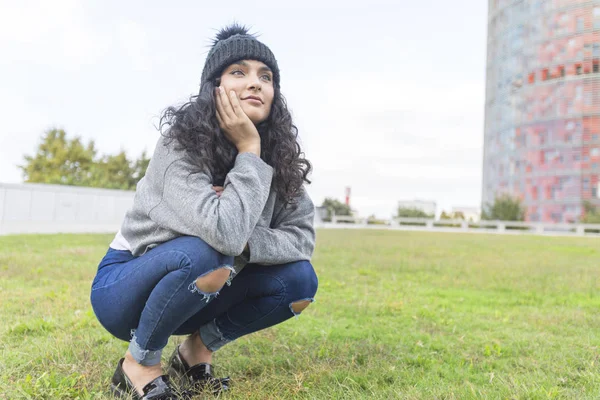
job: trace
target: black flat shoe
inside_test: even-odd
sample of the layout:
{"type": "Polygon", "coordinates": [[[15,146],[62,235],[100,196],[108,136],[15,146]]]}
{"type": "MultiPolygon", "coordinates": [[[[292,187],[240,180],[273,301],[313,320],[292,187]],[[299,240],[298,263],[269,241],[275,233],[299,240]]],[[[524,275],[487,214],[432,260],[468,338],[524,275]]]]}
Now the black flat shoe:
{"type": "Polygon", "coordinates": [[[122,367],[124,359],[123,357],[118,363],[117,367],[111,381],[111,392],[115,397],[122,398],[130,398],[134,400],[172,400],[189,399],[190,396],[186,394],[179,394],[171,387],[169,375],[162,375],[156,378],[143,387],[143,396],[139,394],[130,380],[124,372],[122,367]]]}
{"type": "Polygon", "coordinates": [[[215,378],[212,373],[212,368],[210,364],[204,363],[200,363],[190,367],[180,354],[178,345],[172,355],[169,362],[168,374],[175,380],[179,380],[182,387],[187,389],[190,394],[198,394],[207,392],[211,392],[215,395],[230,388],[231,383],[229,377],[221,378],[215,378]]]}

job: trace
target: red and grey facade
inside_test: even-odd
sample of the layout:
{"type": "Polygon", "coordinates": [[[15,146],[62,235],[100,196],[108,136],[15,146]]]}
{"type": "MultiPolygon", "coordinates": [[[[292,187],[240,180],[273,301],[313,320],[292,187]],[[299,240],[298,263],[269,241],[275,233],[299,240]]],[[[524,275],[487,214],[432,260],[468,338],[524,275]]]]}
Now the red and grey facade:
{"type": "Polygon", "coordinates": [[[497,194],[508,193],[520,197],[527,209],[527,221],[572,222],[581,219],[585,200],[600,207],[599,177],[600,173],[600,0],[489,0],[489,6],[483,176],[482,206],[492,202],[497,194]]]}

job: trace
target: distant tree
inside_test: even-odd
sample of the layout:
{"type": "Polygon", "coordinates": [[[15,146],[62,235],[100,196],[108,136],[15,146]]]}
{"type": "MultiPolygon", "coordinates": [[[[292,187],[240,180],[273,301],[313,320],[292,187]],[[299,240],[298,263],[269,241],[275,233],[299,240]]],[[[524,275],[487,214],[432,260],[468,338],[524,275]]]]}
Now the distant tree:
{"type": "Polygon", "coordinates": [[[352,214],[350,206],[335,199],[331,198],[325,198],[321,206],[327,208],[327,220],[331,220],[333,215],[340,216],[349,216],[352,214]]]}
{"type": "Polygon", "coordinates": [[[581,222],[585,223],[594,224],[600,224],[600,210],[598,210],[598,208],[588,201],[584,201],[584,212],[585,210],[583,217],[581,218],[581,222]]]}
{"type": "Polygon", "coordinates": [[[150,159],[147,154],[146,150],[144,150],[141,155],[139,159],[135,160],[133,164],[131,178],[130,176],[131,181],[130,185],[135,187],[139,181],[145,174],[147,169],[150,162],[150,159]]]}
{"type": "Polygon", "coordinates": [[[428,214],[422,210],[416,208],[412,208],[402,207],[402,206],[398,208],[397,217],[400,218],[434,218],[434,214],[428,214]]]}
{"type": "Polygon", "coordinates": [[[465,220],[464,212],[458,211],[447,213],[443,211],[440,216],[441,221],[442,220],[465,220]]]}
{"type": "Polygon", "coordinates": [[[485,220],[519,221],[523,221],[525,218],[525,208],[522,204],[521,200],[517,197],[514,197],[508,194],[503,194],[496,197],[493,204],[489,204],[482,210],[482,219],[485,220]]]}
{"type": "Polygon", "coordinates": [[[367,218],[367,224],[378,225],[387,225],[387,221],[380,219],[379,219],[373,214],[367,218]]]}
{"type": "Polygon", "coordinates": [[[124,150],[116,155],[97,156],[94,140],[85,145],[79,136],[68,140],[65,130],[59,129],[53,129],[46,132],[42,137],[34,156],[24,155],[25,165],[19,166],[23,173],[24,181],[29,182],[118,189],[135,189],[137,183],[144,175],[149,162],[146,152],[143,152],[141,158],[136,160],[129,160],[124,150]]]}
{"type": "Polygon", "coordinates": [[[53,184],[76,185],[89,186],[89,180],[96,153],[94,142],[90,141],[86,147],[82,142],[80,138],[68,139],[64,130],[52,129],[44,134],[36,152],[34,156],[25,156],[26,165],[19,167],[23,172],[25,182],[33,182],[53,184]]]}
{"type": "Polygon", "coordinates": [[[130,161],[123,150],[116,155],[112,155],[104,156],[95,163],[91,181],[89,186],[114,189],[121,189],[125,190],[132,189],[135,185],[133,182],[133,169],[130,161]]]}
{"type": "Polygon", "coordinates": [[[463,212],[460,211],[456,211],[452,213],[452,219],[459,220],[465,220],[465,216],[463,212]]]}

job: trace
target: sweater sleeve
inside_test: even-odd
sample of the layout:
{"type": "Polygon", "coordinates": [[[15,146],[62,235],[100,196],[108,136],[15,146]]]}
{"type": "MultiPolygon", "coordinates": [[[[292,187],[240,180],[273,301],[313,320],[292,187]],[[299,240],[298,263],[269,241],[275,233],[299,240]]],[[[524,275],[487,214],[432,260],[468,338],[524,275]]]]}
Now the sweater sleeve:
{"type": "Polygon", "coordinates": [[[273,169],[257,156],[250,153],[237,154],[235,164],[226,177],[222,194],[218,197],[212,187],[211,177],[204,173],[190,173],[193,169],[183,157],[172,162],[165,171],[162,201],[150,211],[150,217],[160,226],[185,234],[199,237],[216,250],[225,255],[237,256],[242,252],[259,218],[268,198],[273,174],[273,169]]]}
{"type": "Polygon", "coordinates": [[[249,262],[266,265],[274,265],[303,260],[310,260],[315,247],[314,215],[315,211],[313,203],[303,187],[302,193],[299,197],[295,207],[283,207],[281,211],[276,217],[271,228],[260,226],[256,226],[248,241],[249,253],[249,262]]]}

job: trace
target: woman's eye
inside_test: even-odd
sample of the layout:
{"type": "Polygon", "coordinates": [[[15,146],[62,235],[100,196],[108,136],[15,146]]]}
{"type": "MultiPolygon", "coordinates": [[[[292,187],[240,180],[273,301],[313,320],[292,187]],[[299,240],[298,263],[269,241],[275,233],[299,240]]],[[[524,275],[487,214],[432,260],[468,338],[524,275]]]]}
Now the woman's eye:
{"type": "Polygon", "coordinates": [[[263,79],[270,82],[272,79],[270,75],[266,74],[262,76],[263,79]]]}
{"type": "Polygon", "coordinates": [[[233,75],[237,75],[242,76],[243,74],[243,72],[239,70],[235,70],[230,73],[233,75]]]}

